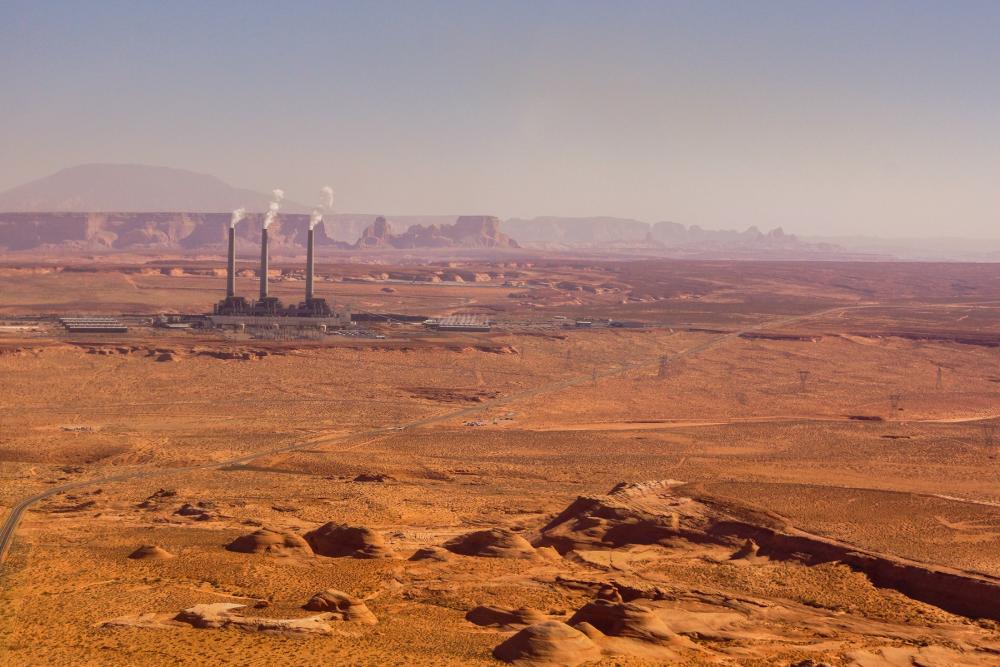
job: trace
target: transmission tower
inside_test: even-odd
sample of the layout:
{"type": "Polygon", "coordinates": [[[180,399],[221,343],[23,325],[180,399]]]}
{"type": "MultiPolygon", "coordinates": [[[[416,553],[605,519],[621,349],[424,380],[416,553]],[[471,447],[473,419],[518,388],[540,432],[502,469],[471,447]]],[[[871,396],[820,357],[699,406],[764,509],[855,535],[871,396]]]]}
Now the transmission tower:
{"type": "Polygon", "coordinates": [[[669,358],[665,355],[660,358],[658,374],[658,378],[663,379],[668,377],[669,371],[669,358]]]}
{"type": "Polygon", "coordinates": [[[983,437],[984,445],[990,449],[994,446],[999,425],[997,422],[990,421],[988,422],[982,422],[981,426],[983,437]]]}
{"type": "Polygon", "coordinates": [[[935,388],[940,391],[943,387],[943,375],[942,368],[939,364],[937,367],[935,388]]]}
{"type": "Polygon", "coordinates": [[[889,398],[892,410],[894,414],[898,411],[902,396],[900,393],[894,393],[889,395],[889,398]]]}
{"type": "Polygon", "coordinates": [[[806,370],[799,370],[798,373],[800,384],[800,392],[804,393],[806,392],[807,382],[810,376],[810,371],[806,370]]]}

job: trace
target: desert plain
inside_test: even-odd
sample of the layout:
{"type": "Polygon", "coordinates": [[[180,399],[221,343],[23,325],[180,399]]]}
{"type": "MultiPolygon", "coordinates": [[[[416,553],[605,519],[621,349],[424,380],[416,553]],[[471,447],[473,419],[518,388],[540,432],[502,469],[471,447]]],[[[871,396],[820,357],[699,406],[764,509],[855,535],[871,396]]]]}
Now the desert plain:
{"type": "MultiPolygon", "coordinates": [[[[116,259],[61,266],[28,262],[0,267],[0,501],[10,529],[0,573],[0,662],[6,665],[301,665],[854,665],[861,666],[1000,665],[1000,272],[995,265],[807,262],[474,260],[453,269],[472,277],[431,282],[427,265],[320,264],[321,296],[359,312],[396,314],[368,324],[379,336],[274,340],[134,325],[126,334],[69,334],[51,320],[62,314],[144,315],[207,312],[220,296],[219,264],[116,259]],[[473,313],[496,321],[490,333],[430,332],[400,315],[435,317],[473,313]]],[[[271,293],[291,301],[302,285],[292,276],[274,283],[271,293]]]]}

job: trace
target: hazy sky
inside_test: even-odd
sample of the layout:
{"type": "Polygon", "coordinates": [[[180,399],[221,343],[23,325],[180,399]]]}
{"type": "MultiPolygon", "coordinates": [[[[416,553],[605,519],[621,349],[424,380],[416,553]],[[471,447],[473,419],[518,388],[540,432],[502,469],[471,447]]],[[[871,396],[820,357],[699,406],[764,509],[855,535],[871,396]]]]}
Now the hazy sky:
{"type": "Polygon", "coordinates": [[[178,167],[214,174],[237,186],[267,191],[280,185],[292,199],[310,202],[324,183],[337,188],[339,211],[402,213],[489,213],[502,216],[611,215],[729,228],[755,225],[806,234],[959,235],[1000,238],[1000,2],[843,2],[537,2],[268,2],[0,1],[0,190],[84,162],[131,162],[178,167]]]}

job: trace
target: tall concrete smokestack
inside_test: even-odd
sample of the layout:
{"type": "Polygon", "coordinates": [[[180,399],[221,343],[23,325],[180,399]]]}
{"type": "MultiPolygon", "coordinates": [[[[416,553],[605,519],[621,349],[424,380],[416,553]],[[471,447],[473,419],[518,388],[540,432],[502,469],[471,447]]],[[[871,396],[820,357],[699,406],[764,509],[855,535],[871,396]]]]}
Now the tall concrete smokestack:
{"type": "Polygon", "coordinates": [[[260,299],[264,301],[268,296],[268,230],[266,226],[262,228],[261,243],[260,276],[260,299]]]}
{"type": "Polygon", "coordinates": [[[244,208],[238,208],[232,212],[229,228],[228,245],[227,284],[227,298],[235,297],[235,255],[236,253],[235,238],[236,225],[244,218],[246,211],[244,208]]]}
{"type": "Polygon", "coordinates": [[[306,280],[306,302],[312,301],[314,297],[314,241],[315,231],[311,226],[308,230],[307,245],[306,280]]]}
{"type": "Polygon", "coordinates": [[[236,242],[235,233],[236,231],[234,226],[230,226],[228,234],[228,252],[227,275],[227,288],[226,297],[230,298],[235,296],[235,259],[236,249],[235,251],[236,242]]]}

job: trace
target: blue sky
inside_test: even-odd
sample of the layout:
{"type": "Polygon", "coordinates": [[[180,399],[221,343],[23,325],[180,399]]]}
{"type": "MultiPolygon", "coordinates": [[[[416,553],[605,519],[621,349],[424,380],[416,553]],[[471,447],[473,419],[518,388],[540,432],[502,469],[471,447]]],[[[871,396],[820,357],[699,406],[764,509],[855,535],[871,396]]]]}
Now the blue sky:
{"type": "Polygon", "coordinates": [[[0,2],[0,83],[4,92],[0,128],[0,190],[85,162],[132,162],[173,166],[211,173],[241,187],[286,189],[290,198],[310,202],[323,184],[336,187],[339,211],[399,213],[489,213],[503,216],[613,215],[717,227],[778,226],[803,234],[843,234],[1000,236],[1000,2],[288,2],[0,2]]]}

